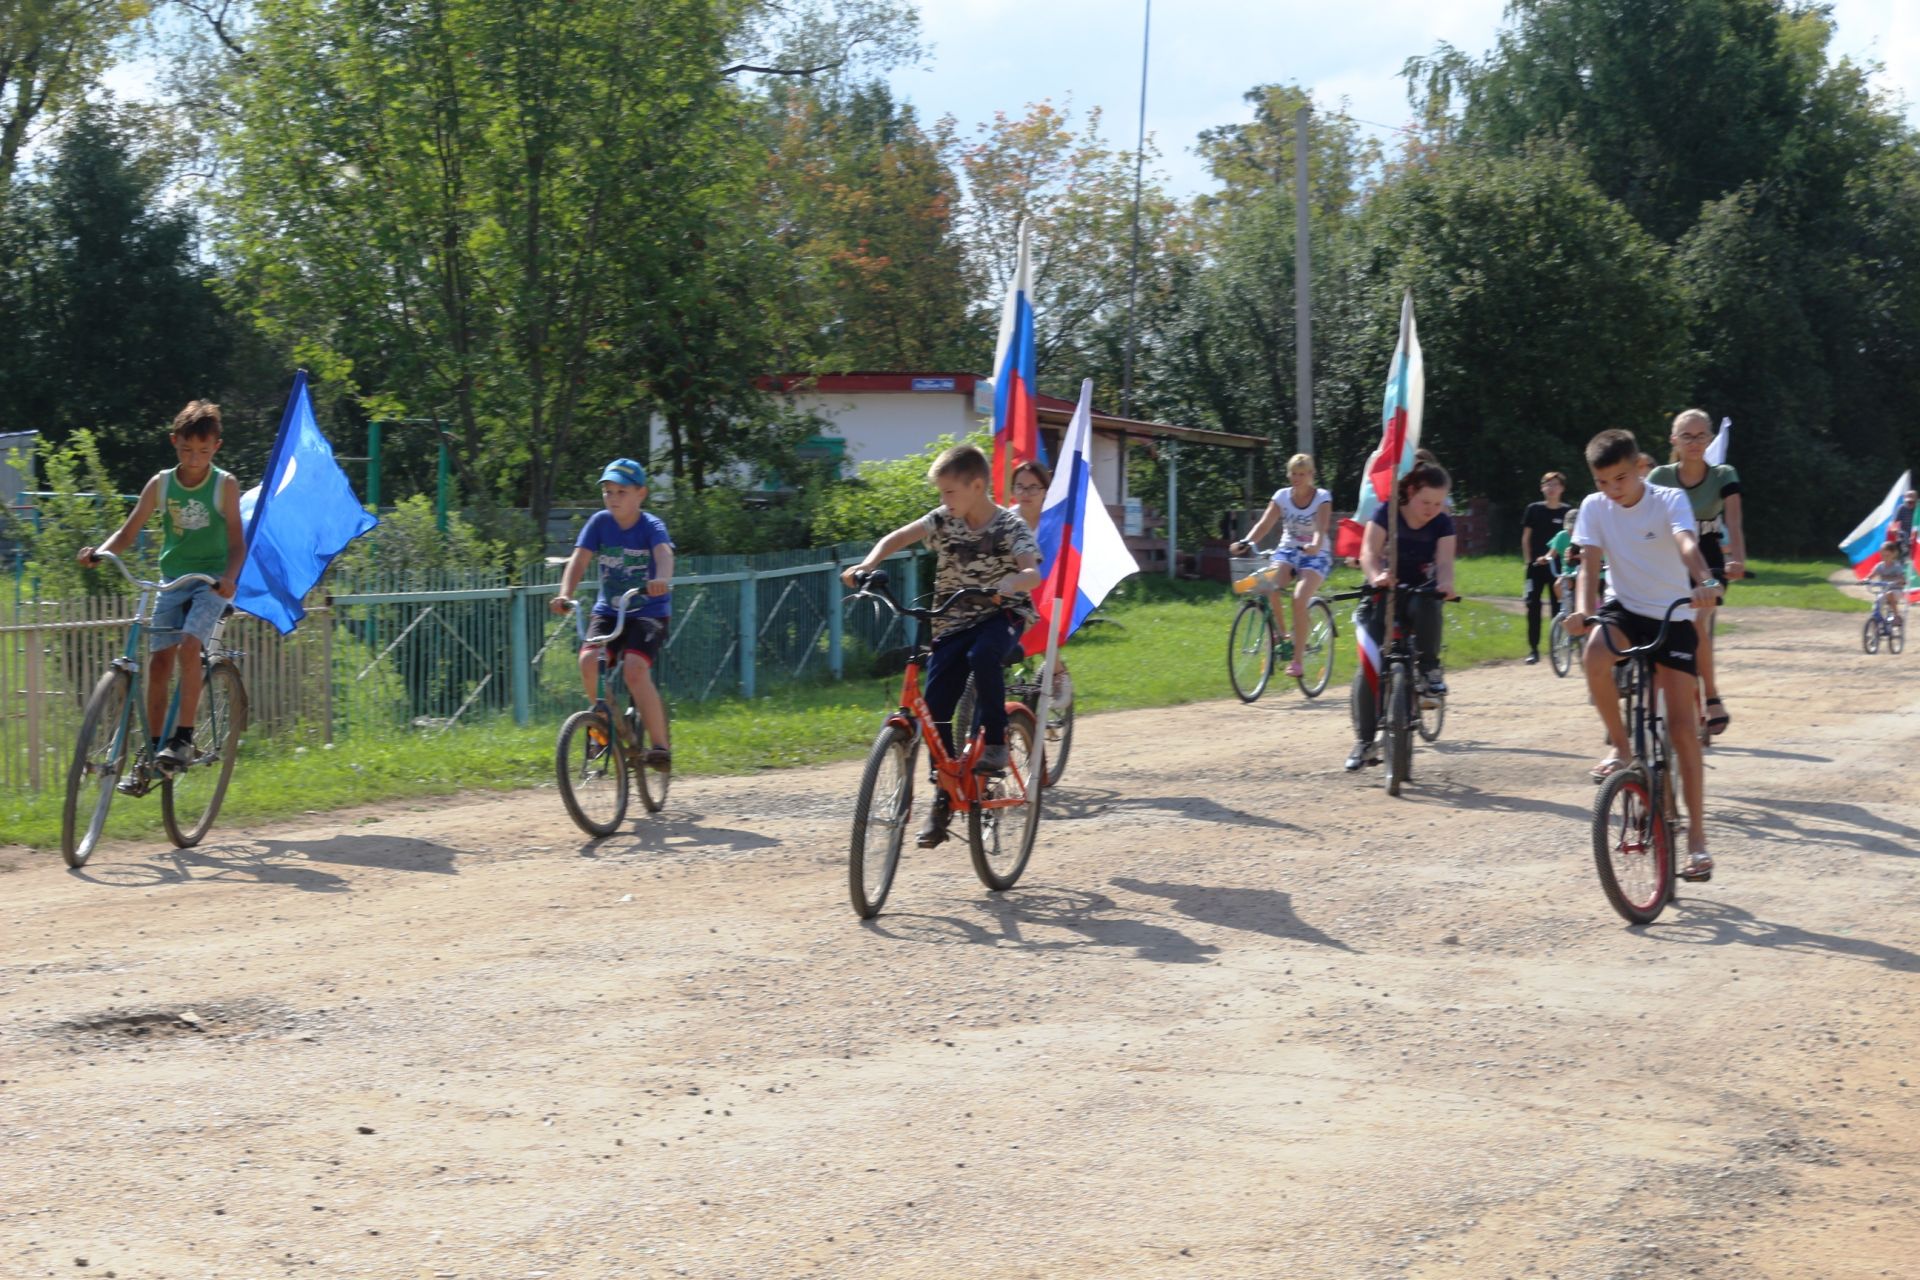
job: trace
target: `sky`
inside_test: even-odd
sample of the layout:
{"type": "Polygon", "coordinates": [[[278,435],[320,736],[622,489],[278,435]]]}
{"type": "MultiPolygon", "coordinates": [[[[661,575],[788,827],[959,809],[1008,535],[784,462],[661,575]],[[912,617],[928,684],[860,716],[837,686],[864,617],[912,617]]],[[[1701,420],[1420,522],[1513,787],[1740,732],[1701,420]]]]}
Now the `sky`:
{"type": "MultiPolygon", "coordinates": [[[[1246,0],[1162,0],[1154,9],[1147,91],[1147,130],[1157,141],[1172,193],[1188,196],[1212,185],[1190,146],[1201,129],[1252,119],[1242,94],[1261,82],[1307,85],[1319,106],[1345,104],[1350,117],[1381,123],[1368,131],[1382,137],[1412,122],[1401,71],[1406,59],[1447,42],[1476,57],[1490,49],[1504,13],[1504,0],[1347,0],[1328,22],[1318,6],[1279,6],[1246,0]]],[[[997,110],[1018,115],[1028,103],[1046,99],[1075,108],[1104,107],[1103,134],[1117,148],[1131,150],[1138,125],[1143,0],[922,0],[922,26],[931,54],[920,66],[897,69],[889,78],[897,95],[913,101],[925,121],[953,114],[966,138],[997,110]]],[[[1908,119],[1920,126],[1920,6],[1915,0],[1831,0],[1837,30],[1833,53],[1885,65],[1876,85],[1904,99],[1908,119]]]]}

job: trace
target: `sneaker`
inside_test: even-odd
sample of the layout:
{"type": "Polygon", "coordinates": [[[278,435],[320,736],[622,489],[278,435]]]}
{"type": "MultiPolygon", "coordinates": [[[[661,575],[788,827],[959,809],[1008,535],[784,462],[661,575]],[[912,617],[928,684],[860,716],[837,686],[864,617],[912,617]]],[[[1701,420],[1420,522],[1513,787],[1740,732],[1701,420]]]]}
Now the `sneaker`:
{"type": "Polygon", "coordinates": [[[645,755],[645,764],[657,772],[665,773],[670,771],[671,765],[671,754],[669,749],[661,747],[655,747],[648,750],[645,755]]]}
{"type": "Polygon", "coordinates": [[[1448,688],[1441,673],[1436,669],[1424,677],[1421,704],[1424,709],[1432,709],[1438,706],[1440,700],[1447,696],[1448,688]]]}
{"type": "Polygon", "coordinates": [[[951,802],[945,790],[936,790],[928,814],[917,835],[916,843],[919,848],[933,848],[946,841],[949,837],[948,826],[951,815],[951,802]]]}
{"type": "Polygon", "coordinates": [[[1006,744],[984,746],[981,754],[974,767],[974,773],[1003,773],[1008,767],[1010,762],[1010,750],[1006,744]]]}
{"type": "Polygon", "coordinates": [[[1378,765],[1381,759],[1374,743],[1362,741],[1355,744],[1346,761],[1344,767],[1347,771],[1357,771],[1368,765],[1378,765]]]}
{"type": "Polygon", "coordinates": [[[176,734],[155,757],[156,766],[164,772],[171,772],[187,768],[191,763],[195,753],[191,736],[176,734]]]}
{"type": "Polygon", "coordinates": [[[1540,660],[1540,656],[1538,650],[1532,650],[1524,660],[1524,665],[1536,665],[1540,660]]]}

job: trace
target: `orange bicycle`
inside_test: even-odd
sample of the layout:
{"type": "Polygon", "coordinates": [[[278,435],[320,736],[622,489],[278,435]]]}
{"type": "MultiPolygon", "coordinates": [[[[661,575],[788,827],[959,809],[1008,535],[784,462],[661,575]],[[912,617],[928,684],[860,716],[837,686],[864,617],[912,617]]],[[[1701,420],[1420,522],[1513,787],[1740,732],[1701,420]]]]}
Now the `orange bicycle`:
{"type": "MultiPolygon", "coordinates": [[[[899,710],[889,714],[874,743],[863,772],[853,816],[848,886],[854,911],[864,920],[877,915],[888,896],[912,813],[912,793],[920,742],[927,744],[934,784],[947,794],[955,814],[966,813],[970,860],[980,880],[991,891],[1005,891],[1015,886],[1030,858],[1040,816],[1041,779],[1044,774],[1044,747],[1033,712],[1019,701],[1007,701],[1009,768],[1001,773],[977,774],[973,769],[984,747],[984,732],[977,729],[958,757],[947,751],[920,689],[920,676],[932,650],[923,643],[911,655],[904,675],[899,710]]],[[[861,596],[877,599],[899,615],[930,624],[967,596],[995,596],[986,588],[962,588],[934,610],[904,607],[893,596],[884,570],[857,577],[861,596]]]]}

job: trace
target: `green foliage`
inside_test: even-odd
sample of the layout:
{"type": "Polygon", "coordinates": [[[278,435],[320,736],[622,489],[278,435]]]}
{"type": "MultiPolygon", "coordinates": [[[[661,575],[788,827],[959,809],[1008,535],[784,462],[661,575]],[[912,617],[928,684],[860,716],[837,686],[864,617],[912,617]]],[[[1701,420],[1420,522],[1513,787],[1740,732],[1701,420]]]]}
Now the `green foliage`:
{"type": "MultiPolygon", "coordinates": [[[[20,532],[28,550],[27,573],[42,600],[67,599],[88,595],[121,594],[128,590],[124,578],[109,566],[88,569],[76,560],[81,547],[100,545],[125,521],[131,505],[122,499],[103,461],[93,433],[81,428],[62,446],[43,440],[39,443],[39,465],[49,496],[38,501],[35,519],[21,523],[20,532]]],[[[134,573],[150,577],[155,569],[130,552],[126,558],[134,573]]]]}
{"type": "MultiPolygon", "coordinates": [[[[928,478],[929,467],[942,451],[962,442],[950,436],[941,436],[919,454],[907,458],[859,464],[856,477],[830,486],[818,495],[812,516],[812,544],[825,547],[844,542],[871,542],[924,515],[940,501],[928,478]]],[[[990,438],[978,433],[967,441],[990,450],[990,438]]]]}
{"type": "Polygon", "coordinates": [[[514,547],[487,539],[459,512],[449,512],[447,532],[438,531],[433,498],[421,494],[406,498],[382,516],[380,525],[354,542],[337,558],[330,572],[336,580],[356,578],[371,573],[396,575],[402,578],[440,571],[479,570],[509,571],[519,566],[514,547]]]}
{"type": "Polygon", "coordinates": [[[810,503],[804,498],[791,498],[786,495],[751,494],[731,487],[713,487],[701,492],[677,491],[665,501],[649,504],[654,513],[666,523],[679,555],[748,555],[808,546],[810,503]]]}
{"type": "Polygon", "coordinates": [[[144,0],[5,0],[0,6],[0,98],[0,204],[4,204],[24,148],[35,135],[36,129],[82,101],[111,63],[116,44],[150,11],[144,0]]]}

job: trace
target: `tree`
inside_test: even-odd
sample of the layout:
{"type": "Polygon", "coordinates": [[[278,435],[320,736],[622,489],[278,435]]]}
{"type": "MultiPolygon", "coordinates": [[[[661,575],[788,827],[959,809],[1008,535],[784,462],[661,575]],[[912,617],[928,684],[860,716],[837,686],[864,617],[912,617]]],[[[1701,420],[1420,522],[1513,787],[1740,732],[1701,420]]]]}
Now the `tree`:
{"type": "Polygon", "coordinates": [[[169,458],[163,428],[179,406],[194,398],[217,396],[230,379],[236,347],[235,326],[211,288],[212,270],[195,258],[197,226],[192,214],[163,202],[169,157],[133,141],[144,116],[91,106],[74,115],[40,179],[17,183],[5,217],[9,247],[0,258],[0,298],[13,321],[11,357],[0,366],[0,411],[11,421],[33,424],[55,443],[82,427],[91,428],[117,486],[132,491],[169,458]]]}
{"type": "Polygon", "coordinates": [[[149,11],[146,0],[0,0],[0,203],[4,203],[22,154],[36,127],[59,120],[66,111],[79,104],[111,60],[112,45],[149,11]]]}

